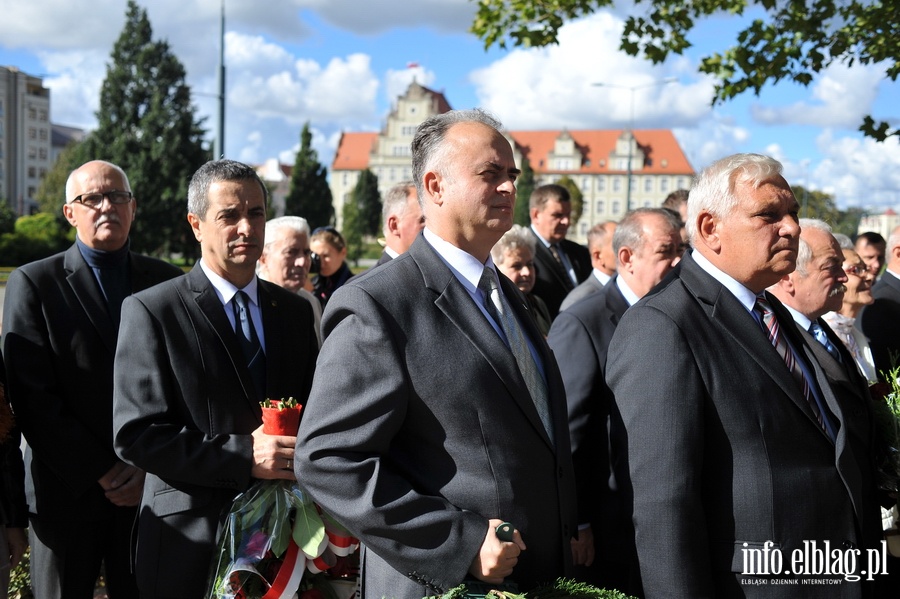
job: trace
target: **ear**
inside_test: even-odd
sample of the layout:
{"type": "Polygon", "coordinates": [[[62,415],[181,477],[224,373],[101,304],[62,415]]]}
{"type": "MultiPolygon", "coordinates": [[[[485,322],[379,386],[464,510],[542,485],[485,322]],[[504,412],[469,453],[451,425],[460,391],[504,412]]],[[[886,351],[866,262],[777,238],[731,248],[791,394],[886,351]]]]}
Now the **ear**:
{"type": "Polygon", "coordinates": [[[202,241],[202,235],[200,229],[200,220],[198,216],[192,213],[188,213],[187,219],[192,229],[194,235],[197,241],[200,242],[202,241]]]}
{"type": "Polygon", "coordinates": [[[427,203],[429,201],[439,206],[443,204],[442,194],[443,190],[443,180],[440,174],[434,171],[427,171],[423,177],[423,186],[427,197],[425,199],[427,203]]]}
{"type": "Polygon", "coordinates": [[[394,214],[389,216],[386,225],[386,227],[390,234],[395,235],[399,235],[398,231],[399,221],[398,217],[394,214]]]}
{"type": "Polygon", "coordinates": [[[631,263],[634,253],[631,248],[625,246],[621,246],[617,255],[617,267],[630,272],[631,263]]]}
{"type": "Polygon", "coordinates": [[[534,207],[529,209],[529,215],[532,222],[536,220],[539,213],[540,213],[540,209],[538,207],[534,207]]]}
{"type": "Polygon", "coordinates": [[[76,226],[77,222],[75,218],[73,207],[71,203],[65,203],[62,207],[62,211],[67,221],[74,227],[76,226]]]}
{"type": "Polygon", "coordinates": [[[697,218],[697,235],[702,243],[718,254],[721,249],[721,241],[719,235],[719,227],[722,221],[707,211],[701,211],[697,218]]]}
{"type": "Polygon", "coordinates": [[[794,280],[795,272],[794,273],[790,273],[782,277],[775,285],[776,286],[781,288],[786,293],[792,296],[796,293],[796,288],[794,284],[794,280]]]}

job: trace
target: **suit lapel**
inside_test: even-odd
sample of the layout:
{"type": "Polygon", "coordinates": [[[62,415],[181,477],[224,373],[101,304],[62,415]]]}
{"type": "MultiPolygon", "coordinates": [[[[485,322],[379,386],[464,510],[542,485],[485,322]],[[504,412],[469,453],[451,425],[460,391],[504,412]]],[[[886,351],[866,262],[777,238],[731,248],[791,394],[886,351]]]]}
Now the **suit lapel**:
{"type": "Polygon", "coordinates": [[[198,264],[186,275],[193,295],[193,300],[197,308],[217,337],[230,361],[234,370],[240,381],[245,396],[248,402],[252,404],[258,414],[259,406],[251,399],[255,394],[253,382],[240,347],[233,329],[224,311],[225,309],[212,284],[198,264]]]}
{"type": "Polygon", "coordinates": [[[116,347],[117,331],[107,308],[106,303],[92,269],[87,264],[76,245],[72,245],[66,253],[64,261],[64,268],[68,272],[67,281],[82,307],[89,320],[97,331],[107,349],[114,355],[116,347]]]}
{"type": "Polygon", "coordinates": [[[550,251],[539,238],[535,234],[536,244],[536,250],[535,259],[539,266],[547,269],[552,272],[558,283],[564,286],[567,291],[574,289],[574,285],[569,275],[565,270],[560,262],[555,259],[550,251]]]}
{"type": "Polygon", "coordinates": [[[265,339],[266,373],[267,396],[271,396],[272,390],[280,386],[275,384],[284,373],[290,372],[297,368],[296,363],[291,364],[289,360],[297,358],[294,353],[282,349],[281,342],[285,339],[288,323],[284,322],[283,309],[273,297],[266,282],[258,279],[258,292],[265,339]]]}
{"type": "MultiPolygon", "coordinates": [[[[424,238],[420,235],[410,248],[409,254],[419,265],[426,286],[436,294],[435,305],[465,336],[490,365],[506,388],[514,401],[550,446],[550,440],[544,428],[513,355],[478,308],[467,291],[424,238]]],[[[500,276],[502,289],[517,315],[525,333],[533,340],[542,338],[535,325],[521,294],[513,294],[507,277],[500,276]]],[[[546,364],[550,358],[540,343],[536,346],[546,364]]]]}
{"type": "Polygon", "coordinates": [[[605,293],[606,306],[610,313],[610,320],[616,327],[629,306],[627,301],[615,283],[616,278],[615,276],[607,282],[608,289],[605,293]]]}

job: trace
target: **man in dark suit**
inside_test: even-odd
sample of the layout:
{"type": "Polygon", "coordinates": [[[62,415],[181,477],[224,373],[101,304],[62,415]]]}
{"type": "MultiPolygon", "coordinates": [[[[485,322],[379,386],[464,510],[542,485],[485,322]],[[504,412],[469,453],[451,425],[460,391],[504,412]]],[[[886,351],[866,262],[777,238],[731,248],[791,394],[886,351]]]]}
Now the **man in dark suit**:
{"type": "Polygon", "coordinates": [[[63,214],[77,231],[76,242],[68,251],[21,267],[11,274],[6,289],[3,329],[3,352],[7,363],[9,395],[26,442],[26,488],[30,517],[32,583],[37,597],[91,598],[103,562],[109,597],[135,597],[136,589],[128,558],[132,552],[131,531],[144,480],[144,471],[120,461],[113,450],[112,431],[113,365],[121,304],[125,296],[182,274],[176,267],[129,251],[128,236],[137,206],[126,175],[118,166],[94,160],[73,171],[68,178],[63,214]]]}
{"type": "Polygon", "coordinates": [[[625,441],[618,416],[610,413],[611,395],[605,381],[605,368],[610,341],[618,323],[627,308],[649,292],[678,263],[681,222],[670,211],[642,207],[627,214],[618,226],[612,240],[618,274],[598,292],[561,312],[551,327],[548,342],[556,354],[567,357],[559,363],[566,391],[570,433],[578,494],[579,532],[573,551],[575,563],[586,567],[576,572],[576,577],[604,588],[614,588],[630,594],[640,594],[639,577],[629,513],[624,507],[620,479],[627,476],[623,462],[611,463],[609,443],[624,445],[625,441]]]}
{"type": "Polygon", "coordinates": [[[590,275],[566,296],[560,307],[561,312],[588,296],[601,290],[616,273],[616,255],[613,249],[613,238],[617,224],[613,221],[608,221],[597,224],[588,231],[588,247],[593,269],[590,275]]]}
{"type": "Polygon", "coordinates": [[[874,276],[878,277],[885,262],[886,258],[887,242],[879,233],[870,231],[859,234],[853,247],[866,264],[870,271],[874,276]]]}
{"type": "MultiPolygon", "coordinates": [[[[779,301],[763,291],[796,268],[799,239],[798,204],[775,159],[752,154],[740,154],[717,161],[700,173],[690,193],[688,228],[694,249],[658,287],[626,312],[614,333],[606,378],[625,427],[636,542],[645,597],[796,597],[797,586],[776,583],[826,578],[822,560],[812,561],[809,549],[865,552],[871,545],[872,516],[867,508],[866,476],[853,439],[856,429],[854,409],[838,399],[811,348],[779,301]]],[[[862,597],[862,584],[837,576],[841,583],[816,585],[815,597],[862,597]]]]}
{"type": "Polygon", "coordinates": [[[234,497],[247,488],[253,479],[293,479],[293,436],[273,436],[262,434],[260,400],[293,397],[305,402],[311,383],[317,349],[310,304],[297,295],[254,276],[264,240],[266,188],[251,167],[231,160],[208,162],[193,175],[188,192],[188,220],[202,249],[202,258],[188,275],[138,294],[125,301],[115,365],[114,425],[116,450],[123,460],[147,471],[138,529],[136,572],[141,597],[200,597],[207,589],[207,579],[222,521],[234,497]]]}
{"type": "Polygon", "coordinates": [[[565,297],[579,284],[586,280],[592,271],[591,256],[586,248],[565,238],[570,224],[571,208],[570,194],[566,188],[555,184],[538,186],[531,194],[529,205],[532,231],[538,241],[534,258],[537,278],[532,292],[545,302],[550,312],[551,318],[555,318],[565,297]]]}
{"type": "Polygon", "coordinates": [[[392,187],[385,196],[382,209],[383,232],[385,237],[385,248],[375,267],[379,266],[393,259],[406,252],[424,226],[424,216],[418,200],[415,183],[411,181],[406,181],[392,187]]]}
{"type": "Polygon", "coordinates": [[[507,278],[498,276],[489,255],[492,247],[512,225],[517,167],[499,123],[480,111],[453,111],[429,118],[418,127],[412,146],[414,172],[427,226],[406,254],[340,288],[329,303],[323,322],[325,337],[317,375],[297,442],[297,477],[316,501],[363,542],[363,597],[413,599],[445,592],[470,576],[493,585],[509,579],[525,590],[569,572],[575,521],[574,486],[562,383],[556,363],[527,311],[525,298],[507,278]],[[512,541],[502,541],[495,530],[505,521],[517,527],[512,541]]]}
{"type": "Polygon", "coordinates": [[[896,365],[900,365],[900,227],[896,227],[889,237],[886,269],[880,278],[872,288],[872,294],[875,299],[874,303],[864,308],[858,320],[859,327],[869,339],[877,373],[887,372],[895,365],[892,359],[892,352],[896,357],[896,365]]]}

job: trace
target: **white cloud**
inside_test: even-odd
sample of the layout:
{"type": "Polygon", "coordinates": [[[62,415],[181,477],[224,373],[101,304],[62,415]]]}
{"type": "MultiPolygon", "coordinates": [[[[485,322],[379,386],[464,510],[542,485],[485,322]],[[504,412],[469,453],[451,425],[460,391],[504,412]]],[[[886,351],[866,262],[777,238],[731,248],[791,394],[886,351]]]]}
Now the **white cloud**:
{"type": "Polygon", "coordinates": [[[751,116],[760,123],[770,125],[794,124],[855,129],[861,124],[863,116],[871,111],[872,106],[878,94],[878,83],[885,78],[884,69],[874,65],[848,67],[842,64],[832,64],[819,75],[811,85],[809,100],[798,101],[786,106],[774,106],[757,103],[751,107],[751,116]]]}
{"type": "Polygon", "coordinates": [[[810,180],[817,182],[823,190],[835,196],[839,206],[857,206],[875,209],[890,207],[900,210],[900,198],[897,191],[900,187],[900,142],[896,136],[884,142],[877,142],[871,138],[849,137],[836,137],[832,131],[826,130],[819,135],[816,141],[820,151],[826,157],[814,167],[810,180]]]}
{"type": "Polygon", "coordinates": [[[406,69],[400,70],[389,69],[385,76],[385,93],[388,101],[391,105],[395,104],[398,97],[405,93],[407,89],[413,80],[426,87],[432,87],[437,78],[435,72],[431,70],[427,70],[416,63],[411,63],[406,69]]]}
{"type": "Polygon", "coordinates": [[[673,132],[686,154],[693,168],[698,171],[719,158],[738,152],[747,151],[746,146],[750,140],[750,132],[745,128],[737,124],[732,119],[713,113],[709,117],[701,121],[692,127],[674,128],[673,132]]]}
{"type": "Polygon", "coordinates": [[[79,52],[44,52],[40,54],[41,60],[49,73],[54,73],[44,78],[44,85],[51,90],[51,120],[57,123],[84,128],[92,128],[96,126],[95,112],[98,108],[100,87],[106,74],[108,55],[98,50],[79,52]]]}
{"type": "Polygon", "coordinates": [[[623,21],[609,13],[598,13],[565,25],[559,32],[559,45],[538,49],[516,49],[488,66],[474,71],[470,77],[475,86],[480,105],[494,113],[511,129],[602,128],[627,127],[631,120],[633,95],[635,128],[690,126],[709,115],[712,84],[707,79],[686,86],[680,83],[660,84],[664,79],[686,70],[683,58],[655,66],[641,59],[627,56],[618,49],[623,21]]]}
{"type": "Polygon", "coordinates": [[[362,2],[358,0],[295,0],[298,6],[308,7],[313,9],[325,19],[335,25],[357,33],[368,34],[380,32],[397,27],[427,26],[442,32],[460,32],[467,31],[471,24],[476,10],[476,4],[470,0],[416,0],[412,2],[405,0],[385,0],[362,2]]]}

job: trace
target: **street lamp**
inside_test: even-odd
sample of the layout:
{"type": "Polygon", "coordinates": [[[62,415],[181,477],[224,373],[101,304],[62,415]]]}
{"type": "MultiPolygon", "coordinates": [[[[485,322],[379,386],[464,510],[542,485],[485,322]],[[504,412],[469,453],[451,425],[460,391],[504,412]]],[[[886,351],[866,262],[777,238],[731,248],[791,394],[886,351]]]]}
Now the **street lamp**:
{"type": "Polygon", "coordinates": [[[630,86],[621,85],[602,82],[596,82],[592,84],[593,86],[625,89],[630,92],[630,111],[629,132],[630,136],[628,148],[627,179],[626,212],[631,210],[632,180],[633,169],[632,165],[635,140],[633,132],[634,122],[634,110],[635,90],[664,85],[677,81],[677,77],[670,77],[660,80],[654,81],[640,85],[630,86]]]}

